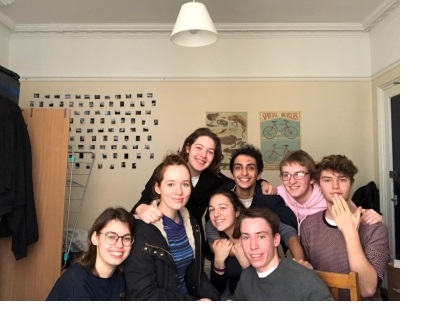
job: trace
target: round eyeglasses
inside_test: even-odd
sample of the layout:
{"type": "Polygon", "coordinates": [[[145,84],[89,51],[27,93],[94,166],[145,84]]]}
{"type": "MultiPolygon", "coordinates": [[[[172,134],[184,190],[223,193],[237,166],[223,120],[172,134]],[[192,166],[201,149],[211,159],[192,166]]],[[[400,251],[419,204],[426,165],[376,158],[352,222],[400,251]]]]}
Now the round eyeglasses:
{"type": "Polygon", "coordinates": [[[109,245],[114,245],[118,242],[119,238],[121,238],[122,244],[125,246],[131,246],[134,242],[134,238],[132,235],[128,234],[123,236],[119,236],[119,235],[113,232],[109,232],[103,233],[100,232],[99,234],[101,234],[105,235],[105,242],[109,245]]]}
{"type": "Polygon", "coordinates": [[[280,176],[281,180],[286,181],[292,180],[291,179],[292,175],[295,180],[300,180],[304,179],[307,174],[309,175],[309,173],[308,172],[298,171],[293,174],[287,173],[282,173],[280,176]]]}

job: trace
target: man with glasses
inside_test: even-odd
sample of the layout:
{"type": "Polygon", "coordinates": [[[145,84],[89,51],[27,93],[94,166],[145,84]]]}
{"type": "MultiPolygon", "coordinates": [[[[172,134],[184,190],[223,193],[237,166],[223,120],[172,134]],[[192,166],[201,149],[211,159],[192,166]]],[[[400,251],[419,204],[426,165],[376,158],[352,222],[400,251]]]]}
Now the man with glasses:
{"type": "MultiPolygon", "coordinates": [[[[280,235],[285,255],[288,247],[292,256],[296,260],[303,260],[303,252],[297,234],[297,221],[295,216],[291,210],[287,207],[283,199],[278,195],[263,195],[261,188],[257,186],[257,182],[261,177],[264,165],[262,155],[259,149],[252,145],[246,145],[238,149],[233,152],[230,162],[230,168],[234,181],[223,186],[223,188],[232,190],[243,204],[248,208],[265,207],[277,214],[280,220],[280,235]]],[[[219,233],[209,221],[206,230],[206,236],[212,250],[214,241],[219,240],[219,233]]]]}
{"type": "MultiPolygon", "coordinates": [[[[325,210],[327,206],[326,200],[323,198],[320,187],[315,181],[315,163],[312,157],[306,152],[302,150],[288,152],[279,163],[280,177],[283,183],[277,187],[277,194],[283,198],[286,204],[294,213],[297,219],[298,225],[298,233],[300,236],[300,226],[307,216],[325,210]]],[[[382,216],[372,209],[362,209],[361,222],[365,224],[373,224],[378,222],[382,222],[382,216]]],[[[354,204],[350,199],[349,204],[354,204]]]]}

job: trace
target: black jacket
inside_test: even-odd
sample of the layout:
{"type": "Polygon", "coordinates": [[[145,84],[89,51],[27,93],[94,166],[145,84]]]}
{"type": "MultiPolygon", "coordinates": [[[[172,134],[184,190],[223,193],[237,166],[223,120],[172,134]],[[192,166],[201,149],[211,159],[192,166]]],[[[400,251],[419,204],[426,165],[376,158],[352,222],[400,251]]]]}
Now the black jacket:
{"type": "MultiPolygon", "coordinates": [[[[201,172],[198,183],[192,188],[191,194],[186,206],[190,213],[198,222],[200,229],[203,251],[205,256],[211,256],[211,254],[208,243],[205,243],[205,239],[204,230],[202,222],[202,217],[206,214],[205,220],[208,221],[207,209],[210,197],[210,194],[221,186],[233,180],[221,173],[217,175],[211,172],[208,169],[201,172]]],[[[134,206],[131,212],[134,214],[137,207],[141,204],[150,204],[154,198],[151,190],[155,184],[154,176],[152,175],[141,194],[141,197],[134,206]]]]}
{"type": "Polygon", "coordinates": [[[187,208],[182,208],[180,211],[188,238],[194,251],[194,258],[187,270],[185,280],[187,290],[189,294],[183,295],[178,294],[178,284],[176,278],[177,270],[167,242],[167,238],[161,220],[152,224],[147,224],[140,220],[136,220],[135,231],[135,240],[131,252],[124,265],[124,273],[127,285],[126,292],[126,300],[136,300],[140,301],[151,300],[167,300],[171,301],[184,300],[196,300],[202,298],[208,298],[212,300],[220,300],[220,295],[216,288],[213,287],[203,269],[204,265],[204,258],[201,251],[201,242],[199,226],[194,218],[190,216],[187,208]]]}

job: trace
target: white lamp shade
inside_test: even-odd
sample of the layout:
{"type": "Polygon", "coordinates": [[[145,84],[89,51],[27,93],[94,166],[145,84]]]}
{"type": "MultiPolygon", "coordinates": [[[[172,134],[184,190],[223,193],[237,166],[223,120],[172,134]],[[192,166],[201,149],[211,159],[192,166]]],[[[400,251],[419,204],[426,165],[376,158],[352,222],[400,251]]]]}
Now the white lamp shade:
{"type": "Polygon", "coordinates": [[[196,47],[208,45],[216,42],[219,38],[217,31],[204,4],[197,2],[190,2],[182,5],[174,27],[169,40],[178,45],[188,47],[196,47]]]}

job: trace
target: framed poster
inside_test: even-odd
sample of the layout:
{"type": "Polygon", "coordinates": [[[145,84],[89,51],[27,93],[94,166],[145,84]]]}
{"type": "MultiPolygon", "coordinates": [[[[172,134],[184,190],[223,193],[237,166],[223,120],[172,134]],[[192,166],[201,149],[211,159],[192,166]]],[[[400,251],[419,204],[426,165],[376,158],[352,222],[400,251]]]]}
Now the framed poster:
{"type": "Polygon", "coordinates": [[[283,155],[290,151],[301,149],[301,138],[300,123],[301,119],[300,112],[260,112],[261,151],[263,156],[264,164],[264,169],[271,170],[275,170],[279,168],[279,164],[283,155]]]}
{"type": "Polygon", "coordinates": [[[231,155],[234,150],[239,148],[247,143],[247,112],[206,112],[206,127],[208,128],[220,138],[222,146],[223,158],[220,169],[229,169],[229,163],[231,155]]]}

